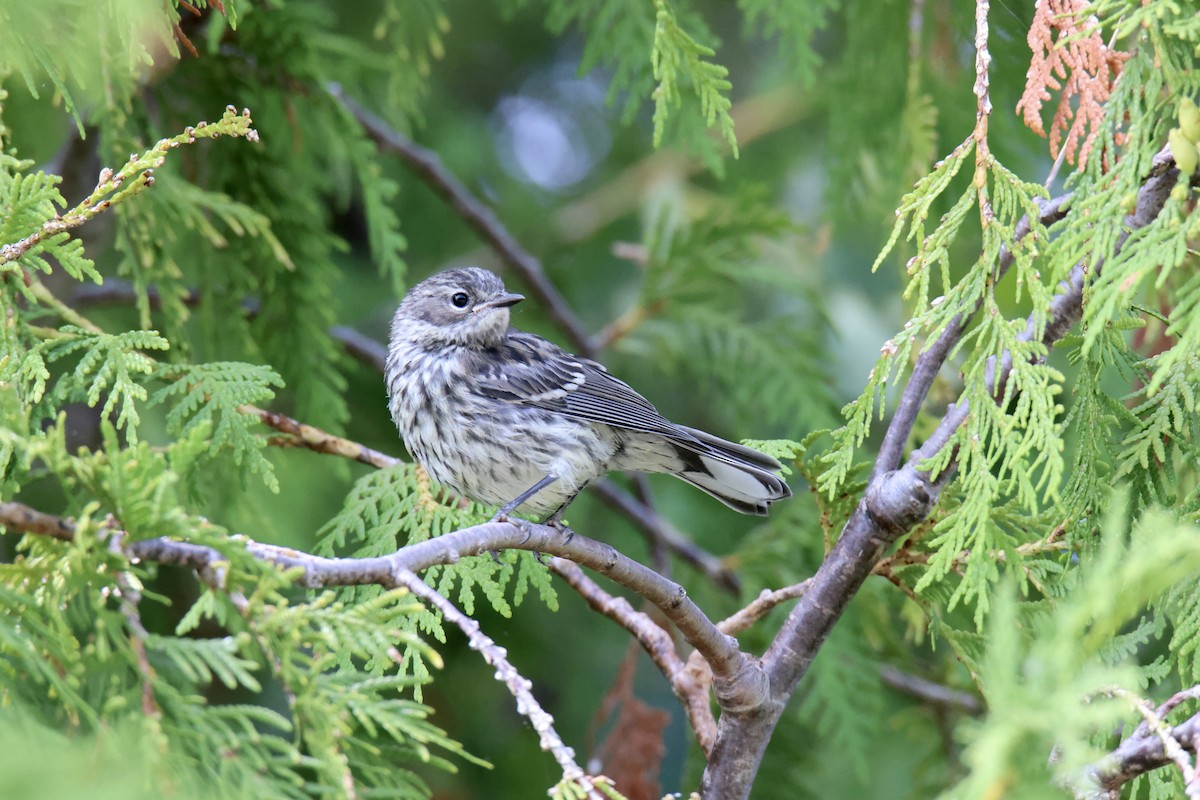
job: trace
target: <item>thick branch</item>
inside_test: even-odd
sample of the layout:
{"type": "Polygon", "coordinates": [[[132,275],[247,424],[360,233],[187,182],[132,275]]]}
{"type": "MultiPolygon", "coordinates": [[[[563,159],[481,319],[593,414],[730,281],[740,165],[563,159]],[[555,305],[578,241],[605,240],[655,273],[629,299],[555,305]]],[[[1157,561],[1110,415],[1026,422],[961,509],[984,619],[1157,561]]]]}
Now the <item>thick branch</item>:
{"type": "MultiPolygon", "coordinates": [[[[864,497],[846,523],[841,536],[762,659],[771,684],[771,702],[747,713],[724,713],[719,721],[717,741],[702,783],[702,795],[733,799],[746,797],[767,744],[783,710],[836,621],[889,546],[927,516],[954,468],[947,468],[935,481],[919,467],[945,445],[967,417],[968,404],[965,400],[951,406],[934,435],[897,471],[875,470],[864,497]]],[[[1121,248],[1131,231],[1145,226],[1159,214],[1179,174],[1165,148],[1155,159],[1155,170],[1139,192],[1135,214],[1126,217],[1117,247],[1121,248]]],[[[1082,312],[1082,288],[1086,265],[1079,264],[1053,300],[1041,339],[1051,345],[1077,322],[1082,312]]],[[[1012,367],[1011,356],[1000,358],[994,386],[1002,387],[1012,367]]],[[[1030,316],[1023,337],[1032,340],[1044,311],[1030,316]]],[[[1102,265],[1098,262],[1089,266],[1098,271],[1102,265]]]]}
{"type": "MultiPolygon", "coordinates": [[[[286,548],[243,539],[246,551],[256,558],[284,568],[300,567],[304,572],[298,583],[309,588],[368,584],[391,585],[398,570],[418,572],[435,565],[455,563],[463,557],[505,549],[524,549],[566,558],[601,573],[653,603],[676,625],[684,639],[704,657],[714,671],[714,689],[721,706],[733,709],[753,707],[762,703],[767,691],[765,676],[756,660],[743,653],[734,638],[721,632],[686,594],[682,587],[623,555],[609,545],[578,535],[565,536],[558,528],[528,523],[489,522],[401,548],[388,556],[369,558],[326,558],[286,548]]],[[[125,548],[130,557],[210,571],[224,561],[224,556],[210,548],[163,538],[132,542],[125,548]]],[[[71,539],[75,526],[68,520],[55,518],[18,503],[4,503],[0,505],[0,523],[10,530],[71,539]]]]}
{"type": "Polygon", "coordinates": [[[767,686],[757,662],[742,652],[734,638],[721,632],[687,596],[682,586],[666,579],[647,567],[621,554],[609,545],[577,535],[565,537],[556,529],[548,526],[528,524],[525,531],[510,523],[486,523],[409,546],[386,558],[396,564],[416,571],[440,563],[453,563],[460,556],[481,554],[498,549],[518,548],[561,556],[602,574],[653,603],[676,625],[684,639],[708,662],[714,673],[714,688],[720,706],[730,709],[753,707],[764,700],[767,686]]]}
{"type": "MultiPolygon", "coordinates": [[[[1075,796],[1081,800],[1105,800],[1120,797],[1120,787],[1142,774],[1173,763],[1163,738],[1158,736],[1152,736],[1147,733],[1140,735],[1134,735],[1125,740],[1107,756],[1087,770],[1084,777],[1085,785],[1076,789],[1075,796]]],[[[1196,753],[1196,741],[1200,738],[1200,713],[1181,724],[1169,729],[1169,739],[1175,741],[1186,751],[1196,753]]]]}
{"type": "Polygon", "coordinates": [[[1200,686],[1193,686],[1178,692],[1155,709],[1147,700],[1125,690],[1115,689],[1116,693],[1128,699],[1145,720],[1108,756],[1084,770],[1080,779],[1071,783],[1076,797],[1082,800],[1115,800],[1121,795],[1121,786],[1141,774],[1173,763],[1179,768],[1184,779],[1186,796],[1191,800],[1200,797],[1200,772],[1188,757],[1188,752],[1195,754],[1200,750],[1200,715],[1195,715],[1179,726],[1173,727],[1167,722],[1168,715],[1183,702],[1200,699],[1200,686]]]}

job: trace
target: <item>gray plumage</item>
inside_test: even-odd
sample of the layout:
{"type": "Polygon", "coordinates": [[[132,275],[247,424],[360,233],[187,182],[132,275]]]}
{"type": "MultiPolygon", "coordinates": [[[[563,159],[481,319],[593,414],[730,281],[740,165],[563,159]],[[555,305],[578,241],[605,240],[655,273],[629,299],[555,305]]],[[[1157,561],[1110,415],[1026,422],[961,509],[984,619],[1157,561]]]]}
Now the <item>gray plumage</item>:
{"type": "Polygon", "coordinates": [[[523,297],[509,293],[496,275],[479,267],[444,271],[413,287],[402,301],[392,321],[386,371],[391,413],[410,453],[436,481],[460,494],[494,507],[508,504],[546,478],[555,479],[519,506],[525,513],[559,513],[588,482],[613,469],[672,473],[742,513],[765,514],[771,502],[791,496],[790,488],[778,477],[779,461],[757,451],[668,421],[645,399],[595,361],[569,354],[546,339],[510,328],[509,308],[523,297]]]}

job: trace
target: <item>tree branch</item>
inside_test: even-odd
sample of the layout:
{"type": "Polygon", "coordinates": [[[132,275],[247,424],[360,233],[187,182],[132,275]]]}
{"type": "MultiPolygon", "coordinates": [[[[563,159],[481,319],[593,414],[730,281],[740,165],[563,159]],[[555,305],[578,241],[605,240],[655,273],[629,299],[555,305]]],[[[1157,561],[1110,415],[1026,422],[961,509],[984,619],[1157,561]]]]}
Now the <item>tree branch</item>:
{"type": "MultiPolygon", "coordinates": [[[[575,763],[573,750],[565,745],[553,728],[553,718],[538,704],[531,691],[531,684],[508,662],[505,651],[484,635],[478,623],[458,610],[453,604],[423,582],[413,571],[403,566],[403,549],[389,557],[370,559],[330,559],[243,538],[245,549],[254,557],[283,568],[300,567],[305,571],[299,582],[309,588],[357,584],[378,584],[387,588],[404,587],[437,610],[467,635],[470,647],[478,651],[517,700],[517,709],[537,731],[542,749],[551,753],[562,769],[564,781],[576,784],[590,800],[604,800],[592,779],[575,763]]],[[[199,571],[210,571],[226,557],[212,549],[164,538],[126,542],[124,532],[114,528],[110,535],[110,548],[135,559],[190,567],[199,571]]],[[[20,503],[4,502],[0,504],[0,526],[14,532],[42,535],[63,541],[72,541],[76,532],[73,521],[47,514],[20,503]]],[[[157,717],[158,711],[149,683],[154,673],[146,657],[143,641],[146,634],[136,610],[139,595],[131,580],[122,574],[118,578],[122,608],[130,628],[144,681],[143,710],[157,717]]],[[[449,550],[441,559],[424,564],[451,563],[460,555],[449,550]]],[[[484,527],[517,529],[509,523],[495,523],[484,527]]],[[[548,528],[556,538],[563,540],[561,533],[548,528]]],[[[577,535],[576,540],[590,542],[577,535]]]]}
{"type": "Polygon", "coordinates": [[[481,655],[487,663],[495,669],[496,678],[505,685],[516,700],[517,711],[527,718],[538,735],[541,749],[552,754],[562,771],[564,781],[576,785],[589,800],[604,800],[604,796],[597,788],[593,781],[574,760],[574,750],[565,744],[555,730],[553,717],[543,709],[532,693],[532,683],[522,676],[508,660],[506,651],[484,634],[478,622],[462,612],[447,599],[426,584],[413,572],[398,568],[392,575],[392,585],[405,587],[417,597],[437,609],[443,617],[461,629],[467,637],[469,646],[481,655]]]}
{"type": "Polygon", "coordinates": [[[550,562],[550,569],[561,577],[580,594],[592,609],[608,617],[628,631],[643,648],[667,680],[672,690],[683,706],[698,742],[705,754],[709,753],[715,738],[716,722],[710,706],[707,681],[698,683],[693,672],[688,671],[677,653],[671,636],[648,615],[635,609],[623,598],[611,595],[584,574],[577,564],[557,557],[550,562]]]}
{"type": "MultiPolygon", "coordinates": [[[[718,585],[735,594],[740,592],[740,582],[735,573],[723,564],[720,559],[701,548],[676,529],[654,509],[618,487],[606,478],[592,483],[592,487],[607,504],[619,511],[653,542],[659,542],[696,567],[718,585]]],[[[281,414],[248,405],[240,407],[241,411],[258,417],[263,424],[287,435],[287,437],[272,439],[271,444],[278,446],[302,447],[322,453],[340,456],[379,468],[387,468],[403,463],[400,459],[379,452],[353,441],[339,437],[281,414]]]]}
{"type": "MultiPolygon", "coordinates": [[[[970,320],[983,303],[981,298],[970,313],[958,314],[935,341],[920,353],[881,444],[871,477],[874,480],[897,466],[917,416],[945,360],[961,338],[970,320]]],[[[1072,195],[1068,193],[1040,203],[1039,223],[1043,226],[1049,226],[1065,217],[1072,195]]],[[[1003,247],[1000,252],[996,269],[996,281],[1001,280],[1016,260],[1011,247],[1003,247]]],[[[1013,243],[1021,242],[1031,231],[1033,226],[1026,214],[1018,222],[1014,230],[1013,243]]]]}
{"type": "Polygon", "coordinates": [[[271,439],[271,445],[287,447],[300,447],[322,453],[339,456],[381,469],[393,467],[404,463],[399,459],[385,454],[348,439],[334,435],[315,427],[300,422],[288,416],[249,405],[242,405],[237,408],[242,413],[257,417],[266,426],[285,434],[286,438],[271,439]]]}
{"type": "Polygon", "coordinates": [[[779,604],[802,596],[811,583],[811,578],[800,583],[774,590],[764,589],[756,599],[745,607],[718,623],[717,628],[730,635],[737,635],[752,626],[779,604]]]}
{"type": "Polygon", "coordinates": [[[703,573],[717,585],[736,595],[740,593],[741,583],[737,575],[718,557],[700,547],[663,517],[652,507],[621,488],[606,477],[592,483],[588,488],[610,507],[618,511],[653,542],[658,542],[703,573]]]}
{"type": "MultiPolygon", "coordinates": [[[[465,556],[480,555],[503,549],[523,549],[563,557],[597,571],[652,602],[674,623],[686,641],[702,655],[714,673],[714,690],[721,708],[735,709],[759,706],[767,695],[766,677],[757,661],[741,651],[736,640],[720,631],[678,585],[602,543],[577,534],[566,536],[558,528],[530,523],[488,522],[407,546],[387,556],[368,558],[326,558],[283,547],[242,539],[246,551],[255,558],[283,568],[302,568],[303,574],[297,583],[308,588],[375,584],[390,586],[398,569],[418,572],[435,565],[455,563],[465,556]]],[[[131,557],[210,571],[224,562],[224,556],[211,548],[163,538],[132,542],[124,549],[131,557]]],[[[0,523],[11,530],[69,539],[74,536],[74,523],[42,513],[20,503],[0,503],[0,523]]]]}
{"type": "Polygon", "coordinates": [[[971,693],[950,688],[918,676],[907,673],[891,665],[883,665],[880,669],[881,680],[887,686],[930,705],[957,708],[969,714],[979,714],[985,709],[980,699],[971,693]]]}
{"type": "MultiPolygon", "coordinates": [[[[718,724],[717,740],[702,782],[701,795],[733,800],[746,797],[771,736],[787,703],[836,621],[889,546],[927,516],[954,470],[950,464],[935,481],[919,467],[949,442],[954,432],[967,419],[968,403],[964,400],[950,407],[934,435],[913,453],[902,468],[892,471],[876,468],[864,496],[843,529],[842,534],[763,657],[763,665],[770,679],[771,697],[762,707],[744,712],[723,713],[718,724]]],[[[1139,190],[1135,212],[1126,218],[1116,246],[1118,251],[1133,230],[1143,227],[1159,214],[1179,174],[1166,147],[1154,158],[1155,170],[1139,190]]],[[[1062,337],[1078,320],[1082,312],[1082,289],[1086,265],[1078,264],[1052,301],[1042,338],[1049,346],[1062,337]]],[[[1000,359],[994,386],[1001,387],[1013,367],[1010,354],[1000,359]]],[[[1031,315],[1021,336],[1027,341],[1034,336],[1040,314],[1031,315]]],[[[1101,262],[1090,266],[1099,272],[1101,262]]]]}
{"type": "Polygon", "coordinates": [[[1142,774],[1176,762],[1172,752],[1178,757],[1178,749],[1196,754],[1196,743],[1200,736],[1200,714],[1196,714],[1181,724],[1173,727],[1163,726],[1161,732],[1153,736],[1149,727],[1139,726],[1135,732],[1104,758],[1086,769],[1079,785],[1073,786],[1075,796],[1081,800],[1117,800],[1123,785],[1142,774]]]}

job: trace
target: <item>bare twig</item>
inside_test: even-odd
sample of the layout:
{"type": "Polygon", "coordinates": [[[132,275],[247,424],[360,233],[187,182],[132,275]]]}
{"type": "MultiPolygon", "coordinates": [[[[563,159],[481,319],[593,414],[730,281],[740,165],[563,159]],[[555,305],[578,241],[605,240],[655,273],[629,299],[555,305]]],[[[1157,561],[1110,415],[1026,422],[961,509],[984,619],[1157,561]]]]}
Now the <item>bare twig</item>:
{"type": "Polygon", "coordinates": [[[982,227],[986,228],[992,221],[994,214],[988,193],[987,181],[992,159],[988,139],[988,124],[992,107],[989,91],[989,69],[991,57],[988,47],[988,26],[989,0],[976,0],[975,66],[976,78],[974,85],[974,93],[977,99],[977,118],[974,133],[976,161],[974,183],[977,193],[982,227]]]}
{"type": "Polygon", "coordinates": [[[404,463],[399,459],[385,454],[348,439],[334,435],[281,414],[269,411],[250,405],[242,405],[237,408],[242,413],[258,417],[263,424],[286,435],[286,438],[273,438],[271,445],[300,447],[322,453],[340,456],[381,469],[393,467],[404,463]]]}
{"type": "Polygon", "coordinates": [[[667,680],[673,692],[683,705],[691,726],[703,751],[708,754],[715,737],[716,723],[710,707],[707,682],[697,682],[692,672],[686,671],[669,633],[661,627],[648,615],[635,609],[623,598],[611,595],[584,574],[577,564],[563,559],[553,559],[549,567],[580,594],[592,609],[608,617],[632,634],[667,680]]]}
{"type": "Polygon", "coordinates": [[[348,354],[365,365],[372,368],[381,374],[385,371],[387,351],[386,346],[366,335],[350,327],[338,325],[331,328],[329,333],[332,338],[340,343],[348,354]]]}
{"type": "MultiPolygon", "coordinates": [[[[142,713],[149,719],[156,719],[162,716],[153,687],[155,672],[150,663],[145,643],[148,634],[141,620],[139,608],[141,592],[135,578],[129,572],[122,570],[116,574],[119,608],[130,630],[130,641],[134,651],[137,664],[137,669],[142,679],[142,713]]],[[[113,527],[108,543],[109,551],[121,552],[124,532],[113,527]]],[[[110,527],[115,525],[115,521],[110,519],[110,527]]]]}
{"type": "Polygon", "coordinates": [[[980,714],[984,709],[982,702],[974,695],[968,692],[950,688],[918,676],[907,673],[891,665],[883,665],[880,669],[881,680],[886,685],[930,705],[957,708],[969,714],[980,714]]]}
{"type": "Polygon", "coordinates": [[[576,590],[592,609],[611,619],[630,632],[668,679],[683,666],[669,633],[661,627],[648,615],[637,610],[624,598],[609,594],[590,578],[573,562],[562,559],[553,559],[548,567],[576,590]]]}
{"type": "Polygon", "coordinates": [[[756,599],[745,607],[718,623],[718,629],[730,635],[737,635],[750,627],[777,606],[787,601],[801,597],[808,588],[811,578],[800,583],[774,590],[764,589],[756,599]]]}
{"type": "Polygon", "coordinates": [[[74,540],[75,524],[63,518],[41,512],[23,504],[12,502],[0,502],[0,523],[12,530],[46,536],[68,542],[74,540]]]}
{"type": "MultiPolygon", "coordinates": [[[[1153,711],[1153,719],[1166,720],[1167,716],[1178,706],[1185,701],[1200,699],[1200,686],[1195,686],[1179,691],[1153,711]]],[[[1149,735],[1148,726],[1148,720],[1141,723],[1131,736],[1136,737],[1149,735]]]]}
{"type": "Polygon", "coordinates": [[[521,246],[495,214],[469,191],[442,163],[437,154],[414,143],[345,94],[339,85],[329,85],[327,91],[355,117],[370,137],[382,148],[398,156],[436,193],[448,202],[459,215],[500,257],[504,263],[522,278],[552,319],[567,336],[582,356],[594,357],[598,351],[595,342],[561,295],[546,276],[539,260],[521,246]]]}
{"type": "Polygon", "coordinates": [[[447,599],[424,583],[417,575],[407,569],[397,569],[392,576],[393,585],[405,587],[417,597],[437,609],[443,617],[461,629],[467,635],[469,646],[481,655],[487,663],[495,669],[495,677],[504,684],[516,700],[517,711],[527,718],[538,735],[541,748],[552,755],[562,770],[564,779],[578,786],[589,800],[605,800],[603,796],[583,770],[575,761],[573,749],[566,745],[555,730],[553,718],[538,702],[532,693],[532,683],[520,674],[507,658],[507,652],[484,634],[478,622],[462,612],[447,599]]]}

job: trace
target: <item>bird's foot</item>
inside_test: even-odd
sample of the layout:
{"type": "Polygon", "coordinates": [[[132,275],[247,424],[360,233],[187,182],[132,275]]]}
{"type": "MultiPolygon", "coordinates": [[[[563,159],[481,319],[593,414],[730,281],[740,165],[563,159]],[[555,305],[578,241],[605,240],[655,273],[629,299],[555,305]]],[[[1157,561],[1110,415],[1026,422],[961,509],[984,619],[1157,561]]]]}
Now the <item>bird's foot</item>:
{"type": "Polygon", "coordinates": [[[565,541],[569,543],[575,535],[575,532],[564,523],[560,513],[556,512],[547,519],[544,524],[557,530],[565,536],[565,541]]]}
{"type": "Polygon", "coordinates": [[[523,533],[523,537],[520,543],[522,545],[529,540],[532,534],[532,530],[531,523],[518,517],[510,516],[509,512],[501,509],[489,519],[489,523],[507,523],[512,525],[523,533]]]}

